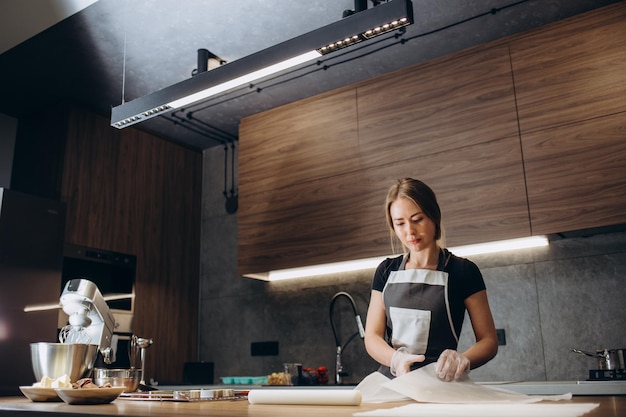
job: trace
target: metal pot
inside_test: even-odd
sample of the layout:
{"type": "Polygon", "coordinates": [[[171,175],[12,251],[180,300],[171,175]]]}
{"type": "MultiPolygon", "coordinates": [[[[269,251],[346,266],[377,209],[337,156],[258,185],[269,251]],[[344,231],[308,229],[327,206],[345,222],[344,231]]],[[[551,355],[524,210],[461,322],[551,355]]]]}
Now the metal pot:
{"type": "Polygon", "coordinates": [[[593,357],[597,359],[598,367],[597,369],[602,370],[625,370],[624,355],[624,349],[600,349],[593,353],[587,352],[577,349],[572,349],[573,352],[588,356],[593,357]]]}

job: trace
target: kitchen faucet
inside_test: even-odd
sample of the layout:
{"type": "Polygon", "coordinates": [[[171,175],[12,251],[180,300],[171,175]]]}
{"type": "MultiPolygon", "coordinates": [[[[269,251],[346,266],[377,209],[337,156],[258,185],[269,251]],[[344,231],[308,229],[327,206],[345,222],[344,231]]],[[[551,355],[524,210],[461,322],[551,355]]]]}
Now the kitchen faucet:
{"type": "Polygon", "coordinates": [[[343,366],[342,361],[342,354],[347,345],[357,336],[364,338],[364,330],[361,318],[357,311],[355,302],[351,295],[343,291],[335,294],[331,300],[329,310],[329,316],[332,330],[335,341],[336,349],[335,378],[335,382],[338,386],[343,383],[343,377],[348,375],[343,366]],[[341,345],[335,328],[333,315],[335,303],[340,296],[346,298],[350,303],[354,314],[357,327],[357,331],[347,340],[345,344],[341,345]]]}

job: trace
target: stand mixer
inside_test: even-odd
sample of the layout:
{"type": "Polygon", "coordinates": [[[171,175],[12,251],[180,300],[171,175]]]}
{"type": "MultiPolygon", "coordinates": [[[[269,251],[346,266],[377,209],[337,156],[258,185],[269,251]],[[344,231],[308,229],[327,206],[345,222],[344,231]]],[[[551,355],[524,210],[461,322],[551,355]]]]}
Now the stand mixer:
{"type": "Polygon", "coordinates": [[[63,310],[69,317],[69,324],[63,327],[59,334],[59,342],[64,343],[74,343],[97,344],[106,364],[110,364],[116,359],[112,357],[111,343],[113,331],[115,327],[115,321],[102,295],[94,283],[85,279],[74,279],[68,281],[60,297],[60,303],[63,310]]]}

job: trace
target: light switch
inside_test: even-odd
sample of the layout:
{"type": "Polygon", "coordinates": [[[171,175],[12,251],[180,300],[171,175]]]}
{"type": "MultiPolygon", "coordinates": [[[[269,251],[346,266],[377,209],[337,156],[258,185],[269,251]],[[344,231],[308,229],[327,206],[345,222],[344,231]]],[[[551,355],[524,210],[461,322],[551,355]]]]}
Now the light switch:
{"type": "Polygon", "coordinates": [[[506,341],[505,330],[503,329],[496,329],[497,337],[498,341],[498,345],[506,345],[506,341]]]}

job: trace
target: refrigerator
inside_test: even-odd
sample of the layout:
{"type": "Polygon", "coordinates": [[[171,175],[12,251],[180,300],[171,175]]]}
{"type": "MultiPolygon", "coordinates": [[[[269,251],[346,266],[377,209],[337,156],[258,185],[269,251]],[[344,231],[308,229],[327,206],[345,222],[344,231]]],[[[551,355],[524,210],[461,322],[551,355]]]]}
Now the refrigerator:
{"type": "Polygon", "coordinates": [[[53,306],[59,302],[62,275],[63,249],[66,211],[64,203],[34,196],[0,187],[0,395],[20,395],[19,386],[35,383],[30,354],[30,344],[34,342],[55,342],[57,337],[58,309],[53,306]]]}

